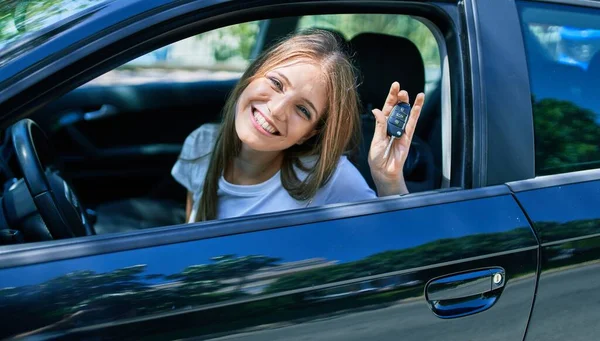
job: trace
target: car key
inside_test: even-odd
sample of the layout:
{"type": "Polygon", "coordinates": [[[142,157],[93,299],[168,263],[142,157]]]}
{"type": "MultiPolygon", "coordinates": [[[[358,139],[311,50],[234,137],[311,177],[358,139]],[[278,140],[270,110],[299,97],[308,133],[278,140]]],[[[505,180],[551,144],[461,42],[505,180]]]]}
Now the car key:
{"type": "Polygon", "coordinates": [[[405,130],[410,114],[411,106],[407,103],[401,102],[394,106],[388,118],[387,123],[387,135],[391,137],[388,145],[384,153],[384,159],[388,158],[394,139],[401,137],[405,130]]]}

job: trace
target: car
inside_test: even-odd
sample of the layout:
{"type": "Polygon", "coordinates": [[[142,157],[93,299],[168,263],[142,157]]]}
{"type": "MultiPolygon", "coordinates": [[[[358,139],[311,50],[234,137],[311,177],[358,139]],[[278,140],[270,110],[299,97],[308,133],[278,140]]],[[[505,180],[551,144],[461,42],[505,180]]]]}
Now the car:
{"type": "Polygon", "coordinates": [[[4,184],[0,208],[0,338],[53,339],[386,340],[592,340],[598,335],[600,270],[600,51],[590,51],[587,39],[565,41],[559,32],[600,30],[600,4],[587,0],[427,1],[130,0],[122,1],[16,0],[0,4],[0,176],[4,184]],[[170,171],[188,134],[202,124],[219,121],[219,110],[249,61],[274,42],[292,32],[313,26],[332,31],[345,42],[360,73],[362,143],[350,157],[372,187],[365,154],[375,125],[368,111],[381,105],[393,79],[411,94],[426,91],[426,99],[404,171],[411,194],[184,225],[185,189],[172,180],[170,171]],[[586,68],[564,62],[556,51],[561,42],[570,44],[569,57],[586,63],[586,68]]]}

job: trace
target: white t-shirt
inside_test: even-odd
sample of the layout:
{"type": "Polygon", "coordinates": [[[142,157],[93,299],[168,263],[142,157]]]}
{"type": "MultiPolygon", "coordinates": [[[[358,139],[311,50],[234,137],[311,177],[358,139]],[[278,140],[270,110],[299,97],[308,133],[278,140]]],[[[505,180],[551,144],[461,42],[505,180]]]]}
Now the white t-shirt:
{"type": "MultiPolygon", "coordinates": [[[[237,185],[229,183],[221,176],[217,193],[219,202],[217,215],[218,219],[273,212],[336,203],[353,202],[375,198],[376,194],[368,185],[360,173],[350,162],[346,156],[342,156],[329,182],[317,192],[313,199],[305,202],[298,201],[291,197],[282,185],[279,171],[267,181],[254,185],[237,185]]],[[[219,128],[219,124],[204,124],[189,135],[186,139],[179,158],[172,170],[172,176],[189,191],[193,194],[193,206],[189,222],[195,221],[204,181],[210,160],[210,155],[215,143],[219,128]]],[[[296,168],[296,173],[301,181],[306,177],[306,173],[296,168]]],[[[313,157],[301,159],[305,165],[315,161],[313,157]]]]}

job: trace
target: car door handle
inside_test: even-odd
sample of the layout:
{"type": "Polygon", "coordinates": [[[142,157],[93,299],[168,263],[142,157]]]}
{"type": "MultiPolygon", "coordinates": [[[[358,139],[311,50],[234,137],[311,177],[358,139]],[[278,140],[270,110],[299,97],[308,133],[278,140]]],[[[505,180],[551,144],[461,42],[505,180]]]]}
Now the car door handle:
{"type": "Polygon", "coordinates": [[[426,297],[430,307],[435,315],[441,318],[451,318],[460,317],[477,313],[489,309],[498,299],[503,290],[505,283],[505,271],[501,268],[491,268],[489,269],[482,269],[450,275],[434,279],[428,282],[425,289],[426,297]]]}
{"type": "Polygon", "coordinates": [[[83,119],[86,121],[90,121],[109,117],[118,114],[119,112],[118,108],[112,105],[108,104],[103,104],[98,110],[94,111],[87,112],[83,114],[83,119]]]}
{"type": "Polygon", "coordinates": [[[112,105],[108,104],[103,104],[98,110],[86,112],[85,113],[80,110],[75,110],[61,115],[59,119],[55,128],[56,129],[64,127],[72,126],[76,123],[83,121],[91,121],[95,120],[109,117],[117,114],[120,112],[118,108],[112,105]]]}

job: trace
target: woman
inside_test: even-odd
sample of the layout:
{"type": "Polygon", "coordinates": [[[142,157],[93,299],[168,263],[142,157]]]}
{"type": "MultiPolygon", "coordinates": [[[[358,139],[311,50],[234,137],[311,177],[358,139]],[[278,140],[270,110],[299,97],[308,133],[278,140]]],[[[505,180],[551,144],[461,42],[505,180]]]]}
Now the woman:
{"type": "MultiPolygon", "coordinates": [[[[343,154],[355,144],[360,134],[358,99],[354,69],[341,44],[331,32],[320,30],[312,30],[296,34],[267,50],[251,64],[233,90],[224,107],[222,125],[204,124],[187,137],[179,159],[172,170],[173,177],[188,189],[186,214],[188,222],[202,221],[335,203],[358,201],[376,197],[358,171],[343,154]]],[[[400,91],[400,85],[394,81],[382,110],[372,110],[377,122],[369,153],[369,165],[379,196],[408,193],[402,171],[424,99],[422,92],[417,96],[404,136],[394,141],[390,155],[385,160],[383,156],[389,140],[386,134],[386,119],[395,104],[409,101],[407,91],[400,91]]]]}

